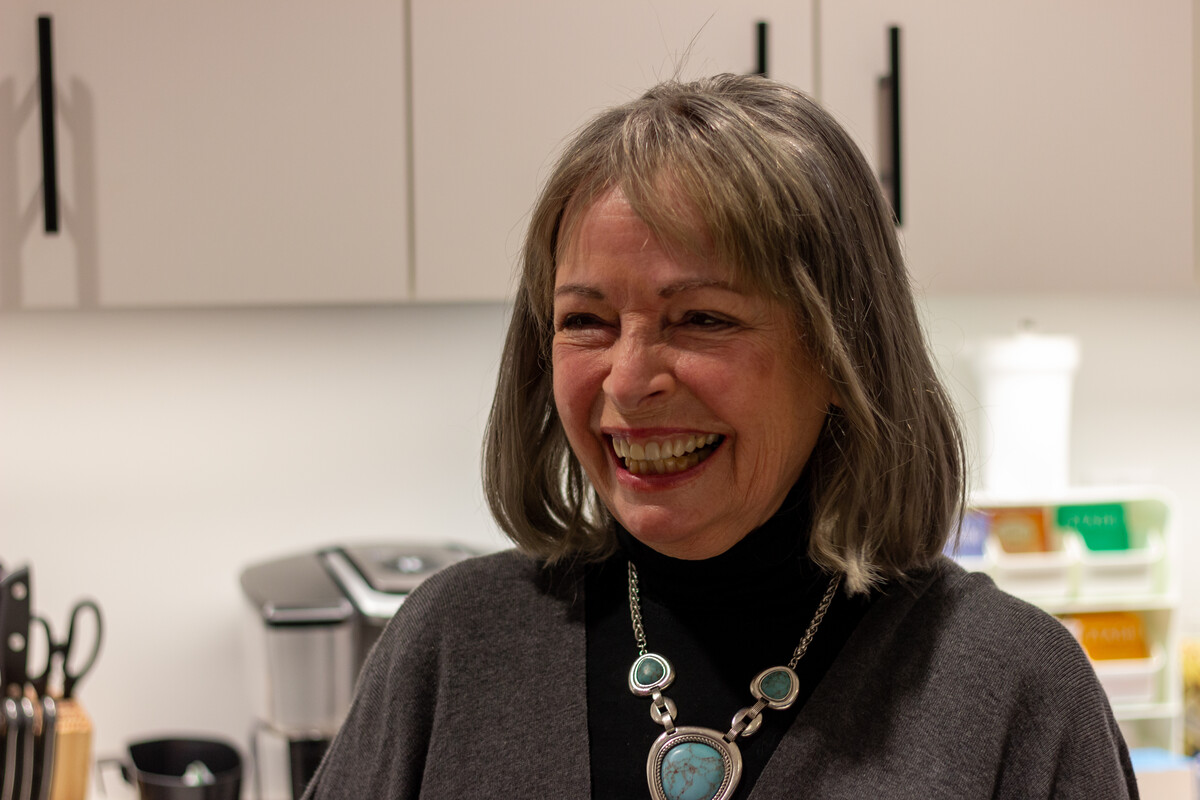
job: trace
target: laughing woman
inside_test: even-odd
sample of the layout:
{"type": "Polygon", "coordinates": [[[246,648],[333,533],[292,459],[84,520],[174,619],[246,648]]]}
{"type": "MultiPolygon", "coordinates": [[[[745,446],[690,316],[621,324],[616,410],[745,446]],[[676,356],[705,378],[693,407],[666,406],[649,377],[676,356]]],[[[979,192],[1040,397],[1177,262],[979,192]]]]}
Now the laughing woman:
{"type": "Polygon", "coordinates": [[[354,707],[309,790],[311,798],[782,798],[1116,798],[1137,796],[1126,747],[1086,656],[1061,624],[941,555],[961,515],[965,469],[959,428],[925,346],[890,213],[863,158],[835,121],[802,94],[762,78],[724,76],[691,84],[668,83],[598,117],[568,145],[535,206],[485,448],[485,486],[493,513],[518,547],[440,572],[413,593],[380,640],[361,678],[354,707]]]}

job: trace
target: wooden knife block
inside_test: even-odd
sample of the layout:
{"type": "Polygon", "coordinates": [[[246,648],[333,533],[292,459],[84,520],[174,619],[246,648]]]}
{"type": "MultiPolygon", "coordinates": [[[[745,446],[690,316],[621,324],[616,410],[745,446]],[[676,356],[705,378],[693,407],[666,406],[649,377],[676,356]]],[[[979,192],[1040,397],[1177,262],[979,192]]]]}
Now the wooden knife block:
{"type": "Polygon", "coordinates": [[[57,713],[54,762],[50,796],[51,800],[86,800],[91,758],[93,731],[92,721],[82,706],[75,699],[57,700],[57,713]]]}

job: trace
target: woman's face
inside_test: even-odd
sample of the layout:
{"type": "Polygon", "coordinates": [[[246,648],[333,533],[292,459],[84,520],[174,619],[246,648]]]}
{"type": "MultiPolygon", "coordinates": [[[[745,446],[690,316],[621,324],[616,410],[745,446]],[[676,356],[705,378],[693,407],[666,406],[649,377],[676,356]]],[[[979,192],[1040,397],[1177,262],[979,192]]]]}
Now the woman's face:
{"type": "Polygon", "coordinates": [[[659,552],[676,558],[699,559],[721,554],[775,512],[799,476],[817,440],[834,390],[806,351],[784,305],[734,284],[731,268],[710,258],[662,248],[617,190],[603,196],[582,214],[573,236],[559,251],[554,302],[553,379],[555,402],[571,446],[607,508],[632,535],[659,552]]]}

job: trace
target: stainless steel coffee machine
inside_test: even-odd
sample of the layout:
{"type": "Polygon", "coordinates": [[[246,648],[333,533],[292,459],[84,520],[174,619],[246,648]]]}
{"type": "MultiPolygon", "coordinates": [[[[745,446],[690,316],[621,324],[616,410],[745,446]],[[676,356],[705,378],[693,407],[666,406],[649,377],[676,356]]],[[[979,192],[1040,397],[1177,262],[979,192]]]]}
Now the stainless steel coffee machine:
{"type": "Polygon", "coordinates": [[[255,768],[255,784],[258,800],[293,800],[300,797],[349,708],[357,676],[375,640],[410,592],[431,573],[474,554],[460,547],[381,544],[330,548],[251,565],[241,573],[241,586],[248,602],[246,650],[255,721],[250,747],[255,768]]]}

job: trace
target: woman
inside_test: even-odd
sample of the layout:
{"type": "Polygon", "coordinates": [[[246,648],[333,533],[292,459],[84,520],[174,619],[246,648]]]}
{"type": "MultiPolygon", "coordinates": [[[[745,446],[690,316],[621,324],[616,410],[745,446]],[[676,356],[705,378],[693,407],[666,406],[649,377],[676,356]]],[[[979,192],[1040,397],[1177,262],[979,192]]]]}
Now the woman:
{"type": "Polygon", "coordinates": [[[309,790],[312,798],[607,798],[1136,797],[1126,748],[1086,657],[1061,624],[940,555],[962,512],[963,458],[959,429],[925,347],[891,218],[870,171],[844,131],[804,95],[763,78],[723,76],[690,84],[667,83],[597,118],[566,148],[534,210],[485,449],[485,484],[493,513],[520,549],[478,559],[434,576],[409,598],[374,650],[349,717],[309,790]]]}

